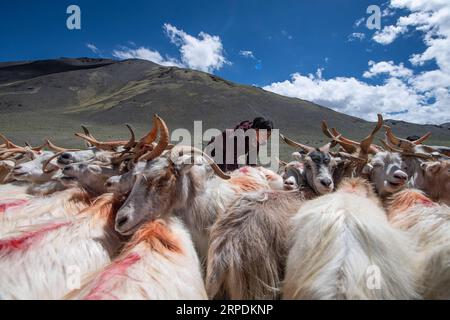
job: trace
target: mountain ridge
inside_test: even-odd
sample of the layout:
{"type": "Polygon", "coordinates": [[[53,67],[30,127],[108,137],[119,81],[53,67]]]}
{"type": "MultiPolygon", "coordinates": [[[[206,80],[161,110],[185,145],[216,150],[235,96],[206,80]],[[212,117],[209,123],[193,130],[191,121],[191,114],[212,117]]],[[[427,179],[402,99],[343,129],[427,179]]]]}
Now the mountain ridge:
{"type": "MultiPolygon", "coordinates": [[[[94,135],[102,139],[122,137],[128,135],[123,123],[130,123],[140,135],[150,128],[152,114],[157,113],[165,119],[170,129],[183,128],[193,130],[193,120],[203,120],[203,130],[210,128],[231,128],[241,121],[259,116],[270,117],[282,133],[306,144],[316,145],[323,144],[327,141],[320,128],[320,122],[324,120],[350,138],[361,139],[371,131],[373,123],[337,112],[322,106],[304,100],[282,96],[254,86],[239,84],[208,73],[175,67],[164,67],[148,61],[135,59],[121,61],[105,59],[81,58],[66,58],[61,59],[0,63],[0,132],[20,143],[25,140],[38,145],[46,136],[65,146],[77,146],[82,143],[73,138],[73,132],[79,131],[81,122],[91,127],[94,135]]],[[[394,120],[386,120],[398,136],[422,135],[429,131],[433,134],[429,144],[450,145],[450,125],[420,125],[394,120]]],[[[286,155],[293,150],[283,144],[281,152],[286,155]]]]}

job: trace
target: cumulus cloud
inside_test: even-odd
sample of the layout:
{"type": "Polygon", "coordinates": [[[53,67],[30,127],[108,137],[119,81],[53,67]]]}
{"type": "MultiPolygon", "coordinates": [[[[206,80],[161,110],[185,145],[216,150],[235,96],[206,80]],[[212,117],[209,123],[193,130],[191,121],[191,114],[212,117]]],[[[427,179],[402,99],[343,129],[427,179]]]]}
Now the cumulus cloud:
{"type": "Polygon", "coordinates": [[[398,64],[400,65],[395,65],[393,61],[382,61],[377,63],[371,60],[368,64],[369,64],[370,68],[368,71],[364,72],[363,77],[367,78],[371,78],[378,75],[383,74],[388,75],[392,77],[410,77],[414,74],[412,70],[405,67],[403,63],[398,64]]]}
{"type": "Polygon", "coordinates": [[[389,25],[391,26],[386,26],[381,30],[374,33],[373,40],[374,40],[379,43],[385,45],[392,43],[399,35],[405,33],[408,29],[404,26],[397,26],[389,25]]]}
{"type": "Polygon", "coordinates": [[[255,57],[252,51],[246,50],[241,50],[239,53],[239,55],[244,56],[242,57],[250,58],[254,59],[255,57]]]}
{"type": "Polygon", "coordinates": [[[283,95],[309,100],[331,108],[335,110],[370,120],[376,120],[376,113],[382,113],[393,119],[399,119],[417,123],[429,123],[440,124],[450,121],[450,2],[446,0],[391,0],[389,6],[389,15],[392,10],[402,9],[403,16],[399,17],[394,25],[388,26],[375,33],[373,39],[380,44],[387,45],[391,43],[401,35],[410,32],[421,32],[426,48],[424,52],[413,53],[409,61],[412,68],[406,67],[404,63],[396,64],[392,61],[369,61],[368,70],[361,75],[366,78],[382,77],[382,84],[374,85],[357,79],[353,77],[339,77],[328,79],[322,78],[322,69],[319,73],[306,75],[298,73],[294,73],[289,80],[269,84],[264,89],[283,95]],[[438,67],[433,70],[420,71],[414,68],[425,64],[433,60],[438,67]]]}
{"type": "Polygon", "coordinates": [[[198,37],[192,36],[170,24],[166,23],[163,28],[172,43],[179,47],[182,63],[189,68],[209,72],[220,69],[226,64],[231,64],[224,56],[224,49],[220,37],[210,35],[204,32],[199,33],[198,37]]]}
{"type": "Polygon", "coordinates": [[[165,66],[176,66],[181,67],[181,65],[176,59],[168,57],[164,58],[161,55],[158,51],[155,51],[148,48],[142,47],[135,49],[130,48],[126,47],[122,47],[121,49],[117,49],[113,51],[112,55],[117,58],[122,59],[141,59],[146,60],[165,66]]]}
{"type": "MultiPolygon", "coordinates": [[[[179,47],[180,58],[176,58],[168,56],[164,56],[159,52],[146,47],[132,48],[122,46],[112,52],[113,56],[120,59],[130,59],[134,58],[148,60],[164,66],[171,66],[184,67],[207,72],[212,72],[220,69],[227,64],[232,64],[225,57],[222,43],[220,37],[210,35],[201,31],[197,37],[192,36],[170,24],[165,23],[163,27],[164,31],[172,43],[179,47]]],[[[137,46],[132,42],[128,42],[134,47],[137,46]]]]}
{"type": "Polygon", "coordinates": [[[363,40],[365,38],[365,34],[360,32],[356,32],[352,33],[352,34],[348,36],[348,41],[363,40]]]}

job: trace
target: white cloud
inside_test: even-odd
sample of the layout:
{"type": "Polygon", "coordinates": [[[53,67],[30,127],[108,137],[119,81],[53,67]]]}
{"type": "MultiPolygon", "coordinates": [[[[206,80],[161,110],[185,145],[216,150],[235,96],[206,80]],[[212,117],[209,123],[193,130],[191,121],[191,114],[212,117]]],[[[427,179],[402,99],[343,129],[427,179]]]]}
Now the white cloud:
{"type": "Polygon", "coordinates": [[[246,50],[241,50],[239,53],[239,55],[243,56],[243,57],[255,59],[255,57],[252,51],[246,50]]]}
{"type": "MultiPolygon", "coordinates": [[[[212,72],[221,68],[226,64],[231,64],[224,56],[224,52],[222,43],[220,37],[216,36],[212,36],[204,32],[200,32],[199,37],[194,37],[175,27],[169,24],[164,24],[163,28],[172,43],[179,47],[180,59],[168,56],[164,56],[159,52],[146,47],[130,48],[122,45],[119,49],[113,50],[112,55],[119,59],[142,59],[151,61],[164,66],[171,66],[184,67],[207,72],[212,72]]],[[[133,47],[137,47],[133,41],[127,42],[133,47]]]]}
{"type": "Polygon", "coordinates": [[[121,49],[114,50],[112,54],[115,57],[121,59],[139,59],[148,60],[161,65],[166,66],[176,66],[180,67],[182,66],[176,59],[168,57],[164,58],[161,55],[158,51],[155,51],[148,48],[142,47],[135,49],[128,48],[123,46],[121,49]]]}
{"type": "Polygon", "coordinates": [[[352,34],[348,36],[348,41],[360,40],[360,41],[364,39],[365,38],[365,34],[360,32],[356,32],[352,33],[352,34]]]}
{"type": "Polygon", "coordinates": [[[315,75],[310,74],[307,76],[297,73],[293,74],[291,79],[283,82],[274,83],[269,86],[264,87],[265,90],[271,91],[282,95],[304,99],[326,106],[340,112],[363,118],[370,120],[374,120],[378,112],[386,113],[391,112],[401,112],[409,109],[411,105],[417,105],[421,98],[413,92],[399,79],[391,78],[385,84],[378,86],[373,86],[353,78],[340,77],[332,79],[325,79],[321,78],[321,72],[315,75]]]}
{"type": "Polygon", "coordinates": [[[379,43],[386,45],[392,43],[399,36],[408,32],[421,32],[426,46],[426,51],[412,54],[409,61],[412,65],[412,69],[405,67],[404,63],[395,64],[391,61],[369,61],[369,70],[363,73],[363,77],[370,78],[377,76],[383,76],[384,81],[377,86],[357,79],[353,77],[338,77],[330,79],[324,79],[321,71],[315,75],[303,75],[295,72],[289,80],[273,83],[263,88],[287,96],[309,100],[331,108],[335,110],[370,120],[376,120],[376,113],[381,113],[390,118],[403,120],[418,123],[429,123],[440,124],[450,121],[450,0],[391,0],[389,8],[394,10],[399,9],[407,13],[397,19],[395,25],[387,26],[375,33],[373,39],[379,43]],[[433,70],[421,71],[414,68],[430,61],[434,61],[438,67],[433,70]]]}
{"type": "Polygon", "coordinates": [[[398,36],[399,35],[405,33],[408,29],[404,26],[397,26],[389,25],[391,26],[386,26],[380,31],[375,32],[375,33],[372,39],[381,44],[386,45],[392,43],[398,36]]]}
{"type": "Polygon", "coordinates": [[[222,43],[220,37],[210,35],[204,32],[199,33],[198,37],[191,36],[182,30],[176,28],[176,27],[166,23],[163,28],[173,44],[177,45],[180,49],[181,63],[189,68],[209,72],[220,69],[226,64],[231,64],[224,56],[224,52],[222,43]]]}
{"type": "Polygon", "coordinates": [[[388,7],[387,7],[385,8],[384,8],[381,15],[383,16],[381,17],[389,17],[395,15],[395,11],[388,7]]]}
{"type": "Polygon", "coordinates": [[[364,21],[365,23],[366,17],[362,17],[358,19],[354,22],[354,26],[356,27],[359,27],[364,21]]]}
{"type": "Polygon", "coordinates": [[[87,42],[86,47],[89,48],[93,53],[98,54],[99,54],[99,50],[94,44],[88,43],[87,42]]]}
{"type": "Polygon", "coordinates": [[[383,74],[388,75],[391,77],[410,77],[414,74],[412,70],[405,67],[403,63],[398,64],[400,65],[395,65],[393,61],[383,61],[376,63],[372,60],[368,62],[370,68],[368,71],[364,72],[363,77],[367,78],[371,78],[378,75],[383,74]]]}

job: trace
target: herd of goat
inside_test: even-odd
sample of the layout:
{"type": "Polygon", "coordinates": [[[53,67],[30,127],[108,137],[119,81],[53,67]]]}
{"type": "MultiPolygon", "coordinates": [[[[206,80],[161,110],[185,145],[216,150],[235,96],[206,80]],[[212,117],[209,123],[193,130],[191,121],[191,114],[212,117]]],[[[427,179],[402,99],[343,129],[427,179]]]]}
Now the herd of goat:
{"type": "Polygon", "coordinates": [[[350,140],[323,122],[322,129],[330,142],[317,149],[280,136],[284,142],[298,149],[289,163],[280,162],[280,170],[276,173],[266,168],[245,166],[230,173],[223,172],[213,160],[200,150],[188,146],[170,145],[169,131],[163,119],[154,115],[152,129],[138,141],[130,127],[131,140],[102,142],[93,137],[87,129],[76,135],[86,141],[88,147],[83,150],[60,148],[48,141],[41,147],[20,147],[1,135],[3,142],[0,147],[0,299],[342,299],[450,299],[450,148],[423,144],[430,134],[414,141],[398,138],[387,125],[381,146],[374,143],[375,136],[384,126],[380,114],[375,128],[362,142],[350,140]]]}

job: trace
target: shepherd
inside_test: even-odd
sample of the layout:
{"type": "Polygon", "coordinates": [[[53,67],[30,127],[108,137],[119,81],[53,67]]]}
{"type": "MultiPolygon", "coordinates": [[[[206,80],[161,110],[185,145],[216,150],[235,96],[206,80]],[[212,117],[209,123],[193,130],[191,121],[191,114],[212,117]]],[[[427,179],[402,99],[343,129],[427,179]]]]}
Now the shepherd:
{"type": "Polygon", "coordinates": [[[251,121],[247,120],[242,122],[233,129],[226,129],[219,135],[212,138],[207,146],[208,150],[215,161],[224,172],[228,172],[238,169],[240,165],[253,166],[257,166],[257,159],[260,145],[265,145],[270,137],[273,127],[273,123],[270,119],[266,119],[262,117],[258,117],[251,121]],[[241,156],[245,156],[245,161],[237,161],[241,156]]]}

